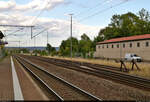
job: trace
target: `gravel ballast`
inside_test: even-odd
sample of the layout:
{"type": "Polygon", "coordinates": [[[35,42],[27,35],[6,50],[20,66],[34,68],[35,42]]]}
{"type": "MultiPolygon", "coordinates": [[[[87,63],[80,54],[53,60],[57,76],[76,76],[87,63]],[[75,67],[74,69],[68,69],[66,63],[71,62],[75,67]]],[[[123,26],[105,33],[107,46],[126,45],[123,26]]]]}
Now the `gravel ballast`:
{"type": "MultiPolygon", "coordinates": [[[[31,61],[45,68],[52,73],[70,82],[87,91],[98,97],[103,99],[104,100],[141,100],[143,101],[150,100],[150,92],[146,91],[143,91],[139,89],[134,88],[124,85],[116,83],[91,75],[86,74],[81,72],[76,71],[53,65],[46,62],[38,61],[40,60],[35,60],[30,58],[30,62],[31,61]]],[[[28,57],[29,59],[29,56],[28,57]]]]}

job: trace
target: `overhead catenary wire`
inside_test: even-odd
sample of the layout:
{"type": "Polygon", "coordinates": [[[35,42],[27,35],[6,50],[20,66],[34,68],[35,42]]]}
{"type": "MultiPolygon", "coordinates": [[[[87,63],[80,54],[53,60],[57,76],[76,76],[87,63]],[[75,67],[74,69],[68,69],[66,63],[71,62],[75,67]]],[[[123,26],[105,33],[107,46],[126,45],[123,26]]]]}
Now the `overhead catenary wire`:
{"type": "MultiPolygon", "coordinates": [[[[52,0],[49,0],[45,6],[40,12],[33,20],[31,25],[33,25],[37,19],[43,12],[47,6],[50,2],[52,0]]],[[[35,37],[35,35],[34,37],[31,33],[31,39],[35,37]]],[[[31,29],[32,29],[32,28],[31,27],[31,29]]],[[[31,32],[32,32],[32,31],[31,30],[31,32]]]]}
{"type": "Polygon", "coordinates": [[[88,12],[86,11],[90,11],[104,4],[109,2],[109,3],[113,0],[103,0],[103,2],[101,2],[93,6],[82,12],[80,12],[73,17],[78,17],[86,13],[88,12]]]}
{"type": "Polygon", "coordinates": [[[20,28],[22,29],[17,30],[6,35],[5,38],[7,36],[14,35],[14,33],[18,32],[24,29],[25,28],[20,28]]]}
{"type": "Polygon", "coordinates": [[[46,28],[40,32],[36,34],[31,38],[33,38],[37,36],[47,30],[49,29],[47,28],[46,28]]]}
{"type": "Polygon", "coordinates": [[[121,5],[129,1],[130,0],[124,0],[121,2],[116,4],[101,10],[93,14],[83,18],[78,21],[81,22],[95,16],[102,13],[107,11],[113,8],[121,5]]]}
{"type": "Polygon", "coordinates": [[[34,22],[35,24],[35,22],[39,16],[43,13],[45,9],[50,2],[52,0],[49,0],[45,6],[40,12],[33,20],[31,25],[33,25],[34,22]]]}

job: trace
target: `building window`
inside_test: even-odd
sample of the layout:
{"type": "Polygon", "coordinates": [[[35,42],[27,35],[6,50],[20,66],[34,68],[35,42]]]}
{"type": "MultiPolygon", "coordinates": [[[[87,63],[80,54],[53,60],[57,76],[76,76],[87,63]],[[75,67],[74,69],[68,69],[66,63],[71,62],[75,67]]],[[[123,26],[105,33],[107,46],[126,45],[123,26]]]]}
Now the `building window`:
{"type": "Polygon", "coordinates": [[[137,46],[138,47],[140,47],[140,43],[138,41],[137,46]]]}
{"type": "Polygon", "coordinates": [[[132,43],[130,43],[130,48],[132,48],[132,43]]]}
{"type": "Polygon", "coordinates": [[[114,47],[112,44],[112,49],[114,47]]]}
{"type": "Polygon", "coordinates": [[[125,44],[123,44],[123,48],[125,48],[125,44]]]}
{"type": "Polygon", "coordinates": [[[146,47],[148,47],[149,46],[149,42],[146,42],[146,47]]]}
{"type": "Polygon", "coordinates": [[[99,44],[98,48],[99,46],[99,50],[101,46],[99,44]]]}
{"type": "Polygon", "coordinates": [[[108,49],[108,44],[107,47],[108,49]]]}
{"type": "Polygon", "coordinates": [[[117,48],[119,48],[119,44],[117,44],[117,48]]]}

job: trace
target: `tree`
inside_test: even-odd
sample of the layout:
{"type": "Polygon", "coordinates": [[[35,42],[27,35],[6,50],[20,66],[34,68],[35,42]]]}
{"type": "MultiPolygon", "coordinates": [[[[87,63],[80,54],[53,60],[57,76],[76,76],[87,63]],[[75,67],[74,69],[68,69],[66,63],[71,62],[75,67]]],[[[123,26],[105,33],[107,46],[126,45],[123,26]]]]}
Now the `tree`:
{"type": "MultiPolygon", "coordinates": [[[[60,46],[59,52],[61,56],[68,56],[69,57],[70,56],[70,52],[71,46],[70,47],[71,41],[71,40],[69,37],[67,40],[63,40],[60,46]]],[[[72,37],[72,55],[75,56],[78,52],[78,39],[74,37],[72,37]]]]}
{"type": "Polygon", "coordinates": [[[79,51],[83,56],[85,58],[87,53],[88,53],[93,50],[92,47],[92,42],[88,36],[84,33],[81,37],[81,40],[79,42],[79,51]]]}
{"type": "Polygon", "coordinates": [[[56,51],[57,50],[48,43],[46,49],[48,52],[48,54],[54,54],[56,51]]]}
{"type": "Polygon", "coordinates": [[[50,55],[50,52],[52,48],[52,47],[48,42],[46,49],[50,55]]]}
{"type": "Polygon", "coordinates": [[[38,56],[36,55],[42,53],[41,52],[41,50],[35,49],[34,51],[33,49],[33,53],[35,54],[35,56],[38,56]]]}
{"type": "Polygon", "coordinates": [[[25,48],[23,48],[21,49],[19,50],[24,52],[22,53],[29,53],[29,49],[25,48]]]}
{"type": "Polygon", "coordinates": [[[99,42],[104,41],[104,39],[103,35],[100,35],[100,34],[96,37],[94,37],[94,39],[92,43],[93,52],[94,51],[96,51],[96,44],[99,42]]]}
{"type": "Polygon", "coordinates": [[[87,41],[91,39],[84,33],[85,34],[81,35],[81,40],[84,40],[87,41]]]}
{"type": "Polygon", "coordinates": [[[143,7],[138,13],[140,19],[144,21],[149,22],[150,20],[150,15],[148,11],[146,11],[143,7]]]}
{"type": "Polygon", "coordinates": [[[108,26],[101,30],[100,31],[98,36],[100,35],[104,35],[104,40],[107,40],[113,38],[125,37],[130,36],[143,34],[150,33],[150,17],[149,12],[144,9],[140,10],[142,11],[139,11],[138,15],[137,15],[133,13],[129,12],[125,14],[119,15],[116,14],[112,16],[111,21],[111,22],[108,26]]]}
{"type": "Polygon", "coordinates": [[[138,12],[139,20],[138,25],[137,23],[137,28],[144,34],[150,33],[150,15],[148,11],[147,12],[144,8],[142,9],[138,12]]]}
{"type": "Polygon", "coordinates": [[[44,50],[42,50],[40,54],[42,56],[48,55],[46,54],[48,53],[44,50]]]}

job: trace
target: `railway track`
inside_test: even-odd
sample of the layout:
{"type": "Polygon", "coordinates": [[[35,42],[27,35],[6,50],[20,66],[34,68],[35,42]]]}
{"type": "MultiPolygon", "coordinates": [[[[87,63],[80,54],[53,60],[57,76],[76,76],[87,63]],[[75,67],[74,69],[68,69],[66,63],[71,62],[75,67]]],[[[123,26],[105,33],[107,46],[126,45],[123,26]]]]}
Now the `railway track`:
{"type": "MultiPolygon", "coordinates": [[[[62,62],[64,65],[64,63],[72,66],[72,65],[77,67],[82,66],[86,66],[90,67],[94,69],[97,69],[102,68],[115,71],[119,71],[120,73],[120,68],[115,67],[111,66],[96,64],[95,64],[84,62],[75,61],[65,60],[59,59],[49,58],[45,58],[38,56],[31,56],[33,57],[40,60],[46,61],[50,61],[50,60],[55,62],[56,61],[60,63],[62,62]]],[[[126,71],[122,70],[125,72],[128,72],[126,71]]]]}
{"type": "Polygon", "coordinates": [[[148,79],[143,78],[131,75],[128,75],[128,74],[115,71],[102,68],[97,68],[90,66],[90,67],[82,65],[79,64],[79,65],[72,63],[74,62],[69,63],[67,62],[66,64],[66,62],[55,59],[41,58],[39,57],[35,58],[37,57],[32,57],[35,59],[46,62],[52,64],[57,65],[55,66],[60,66],[64,68],[68,68],[74,70],[82,72],[89,74],[95,75],[96,76],[105,78],[111,80],[118,82],[122,84],[129,85],[129,86],[141,89],[148,91],[150,91],[150,80],[148,79]]]}
{"type": "Polygon", "coordinates": [[[101,101],[102,100],[93,95],[83,90],[76,86],[53,74],[36,65],[32,63],[27,60],[17,56],[15,56],[15,57],[20,64],[28,71],[32,74],[33,78],[34,77],[45,87],[46,91],[48,91],[51,96],[52,99],[53,97],[53,100],[58,100],[62,101],[67,100],[97,100],[101,101]]]}

